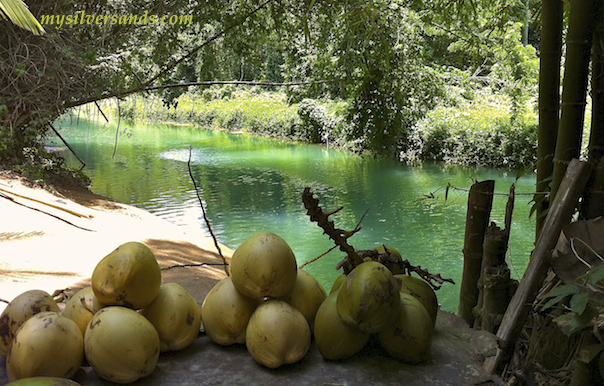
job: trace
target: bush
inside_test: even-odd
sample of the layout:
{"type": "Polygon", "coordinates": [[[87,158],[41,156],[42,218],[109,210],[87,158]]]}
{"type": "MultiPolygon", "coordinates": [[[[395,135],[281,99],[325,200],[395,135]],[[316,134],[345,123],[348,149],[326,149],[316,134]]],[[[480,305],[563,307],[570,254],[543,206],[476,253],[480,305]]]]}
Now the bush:
{"type": "Polygon", "coordinates": [[[406,161],[433,161],[472,166],[502,167],[512,169],[524,168],[536,162],[537,134],[537,117],[527,109],[525,113],[512,119],[511,103],[507,97],[483,91],[477,94],[474,99],[463,100],[456,106],[439,106],[430,112],[412,128],[404,150],[401,154],[401,158],[406,161]]]}

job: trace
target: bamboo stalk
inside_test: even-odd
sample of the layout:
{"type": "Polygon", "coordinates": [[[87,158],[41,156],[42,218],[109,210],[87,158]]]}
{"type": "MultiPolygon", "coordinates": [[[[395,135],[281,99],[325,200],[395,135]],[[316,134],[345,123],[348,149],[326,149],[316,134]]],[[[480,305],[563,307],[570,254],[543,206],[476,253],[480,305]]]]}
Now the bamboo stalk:
{"type": "MultiPolygon", "coordinates": [[[[542,24],[540,52],[539,91],[539,124],[537,156],[536,192],[544,192],[549,191],[549,183],[553,170],[553,158],[556,142],[556,135],[559,123],[560,85],[560,71],[562,47],[563,7],[563,0],[542,0],[542,24]]],[[[548,203],[543,195],[535,195],[536,207],[536,238],[538,237],[544,221],[548,203]]]]}
{"type": "Polygon", "coordinates": [[[555,197],[569,161],[579,157],[582,139],[590,58],[594,30],[600,6],[600,0],[573,0],[571,6],[568,31],[566,41],[566,57],[561,108],[561,113],[557,135],[554,157],[554,165],[551,196],[555,197]]]}
{"type": "Polygon", "coordinates": [[[474,308],[478,304],[479,296],[479,291],[478,282],[481,274],[481,270],[483,251],[483,243],[485,234],[488,224],[493,200],[494,186],[495,182],[492,179],[472,184],[468,198],[465,235],[463,248],[464,262],[462,281],[460,291],[460,303],[458,309],[458,316],[467,321],[470,326],[474,323],[474,308]]]}
{"type": "Polygon", "coordinates": [[[548,261],[554,249],[562,228],[568,224],[593,168],[592,164],[582,162],[574,158],[570,163],[546,218],[542,231],[533,250],[529,264],[517,289],[507,309],[497,333],[501,345],[496,355],[486,359],[484,368],[491,373],[500,373],[507,363],[514,348],[515,343],[530,312],[532,304],[546,276],[549,266],[548,261]]]}
{"type": "Polygon", "coordinates": [[[595,169],[590,179],[587,184],[585,195],[581,208],[581,214],[583,218],[588,219],[604,215],[604,59],[603,54],[604,36],[603,23],[600,23],[594,34],[594,38],[592,52],[592,76],[591,84],[592,104],[591,127],[588,160],[595,164],[595,169]]]}

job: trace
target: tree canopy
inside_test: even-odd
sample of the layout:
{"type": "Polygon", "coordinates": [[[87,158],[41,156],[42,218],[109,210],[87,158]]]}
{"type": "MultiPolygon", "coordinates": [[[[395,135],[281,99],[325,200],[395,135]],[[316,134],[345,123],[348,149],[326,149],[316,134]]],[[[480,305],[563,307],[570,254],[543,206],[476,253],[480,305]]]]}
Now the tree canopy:
{"type": "MultiPolygon", "coordinates": [[[[0,70],[0,117],[2,124],[0,135],[0,163],[9,164],[24,158],[23,148],[35,147],[48,124],[70,108],[110,97],[122,97],[163,85],[198,81],[233,80],[309,83],[287,89],[292,101],[329,96],[349,101],[348,119],[354,127],[353,136],[366,139],[367,152],[397,157],[409,128],[440,100],[448,98],[444,89],[452,84],[488,84],[512,96],[520,108],[533,91],[536,77],[535,49],[521,43],[521,32],[528,27],[537,30],[538,22],[526,18],[526,6],[538,15],[539,2],[474,0],[463,2],[448,0],[375,0],[364,2],[341,0],[334,2],[310,0],[295,2],[280,0],[216,1],[185,2],[172,0],[157,3],[146,0],[56,1],[28,0],[32,14],[42,21],[47,34],[38,36],[8,22],[0,21],[0,46],[4,52],[0,70]],[[150,17],[141,22],[142,15],[192,16],[186,23],[150,23],[150,17]],[[51,15],[58,17],[53,25],[48,23],[51,15]],[[59,26],[60,15],[66,17],[59,26]],[[82,15],[80,23],[72,22],[82,15]]],[[[183,87],[156,90],[168,105],[188,88],[183,87]]]]}

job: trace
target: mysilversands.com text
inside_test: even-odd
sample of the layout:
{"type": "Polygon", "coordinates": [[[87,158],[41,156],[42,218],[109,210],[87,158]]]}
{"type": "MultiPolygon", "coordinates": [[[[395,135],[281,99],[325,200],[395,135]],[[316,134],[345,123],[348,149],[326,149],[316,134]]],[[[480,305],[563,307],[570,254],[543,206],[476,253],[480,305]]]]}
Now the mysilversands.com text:
{"type": "Polygon", "coordinates": [[[41,25],[55,25],[56,30],[66,25],[102,25],[107,24],[112,25],[121,24],[119,25],[134,24],[140,25],[167,24],[173,25],[176,24],[183,24],[190,25],[192,22],[192,15],[159,15],[151,14],[150,16],[147,10],[140,15],[120,15],[110,14],[104,15],[86,14],[85,11],[78,11],[74,14],[62,15],[41,15],[41,25]]]}

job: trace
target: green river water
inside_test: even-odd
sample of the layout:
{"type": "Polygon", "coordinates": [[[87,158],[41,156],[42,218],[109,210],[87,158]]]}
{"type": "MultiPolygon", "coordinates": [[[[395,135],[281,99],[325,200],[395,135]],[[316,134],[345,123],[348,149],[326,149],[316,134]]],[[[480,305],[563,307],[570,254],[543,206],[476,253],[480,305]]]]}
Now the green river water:
{"type": "MultiPolygon", "coordinates": [[[[326,211],[343,205],[344,210],[331,217],[339,228],[353,229],[367,210],[360,232],[348,240],[356,249],[366,249],[383,244],[395,247],[410,262],[454,280],[456,285],[445,284],[437,293],[442,309],[456,312],[463,265],[462,255],[468,190],[474,180],[494,179],[496,192],[491,219],[502,225],[508,189],[516,181],[516,200],[508,258],[513,277],[519,278],[525,270],[534,241],[534,219],[529,217],[531,194],[534,189],[534,175],[525,175],[517,181],[515,171],[468,168],[436,164],[410,166],[391,160],[370,159],[318,145],[301,144],[189,127],[148,124],[127,126],[122,120],[116,155],[113,159],[116,125],[99,125],[89,121],[66,118],[56,124],[61,134],[86,163],[85,171],[91,179],[94,192],[147,210],[180,226],[207,230],[193,185],[188,173],[189,148],[192,147],[192,170],[214,232],[220,242],[235,250],[248,236],[260,231],[272,231],[285,239],[295,252],[299,265],[333,247],[332,243],[316,224],[310,222],[301,200],[303,188],[309,186],[326,211]],[[453,187],[445,201],[445,189],[449,183],[453,187]]],[[[335,250],[305,267],[328,291],[339,273],[334,267],[344,256],[335,250]]],[[[62,152],[69,165],[80,167],[79,161],[66,149],[62,152]]],[[[63,146],[59,138],[48,138],[49,146],[63,146]]]]}

